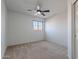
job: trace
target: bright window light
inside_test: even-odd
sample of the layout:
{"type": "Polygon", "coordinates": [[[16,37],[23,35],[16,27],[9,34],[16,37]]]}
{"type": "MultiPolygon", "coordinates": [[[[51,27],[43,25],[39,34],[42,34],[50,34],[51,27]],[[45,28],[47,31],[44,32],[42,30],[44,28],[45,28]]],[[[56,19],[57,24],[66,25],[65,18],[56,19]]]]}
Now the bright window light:
{"type": "Polygon", "coordinates": [[[42,21],[38,21],[34,20],[33,22],[32,20],[33,26],[33,30],[38,31],[42,31],[43,23],[42,21]]]}

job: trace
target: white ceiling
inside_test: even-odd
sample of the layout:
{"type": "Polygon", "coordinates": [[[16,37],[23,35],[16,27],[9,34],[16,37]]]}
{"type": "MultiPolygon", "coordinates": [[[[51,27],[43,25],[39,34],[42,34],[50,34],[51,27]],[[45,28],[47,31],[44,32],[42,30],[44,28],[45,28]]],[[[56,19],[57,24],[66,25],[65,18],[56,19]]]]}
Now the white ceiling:
{"type": "MultiPolygon", "coordinates": [[[[26,10],[31,9],[33,10],[36,6],[38,4],[38,0],[5,0],[6,2],[6,3],[8,10],[17,12],[26,14],[29,13],[27,14],[33,15],[33,12],[30,12],[26,10]]],[[[41,3],[41,7],[43,10],[48,9],[50,10],[50,12],[45,14],[47,15],[42,18],[45,18],[55,15],[55,14],[63,12],[67,10],[66,7],[67,3],[65,2],[68,0],[39,0],[40,5],[41,3]]],[[[42,17],[42,16],[41,15],[41,17],[42,17]]]]}

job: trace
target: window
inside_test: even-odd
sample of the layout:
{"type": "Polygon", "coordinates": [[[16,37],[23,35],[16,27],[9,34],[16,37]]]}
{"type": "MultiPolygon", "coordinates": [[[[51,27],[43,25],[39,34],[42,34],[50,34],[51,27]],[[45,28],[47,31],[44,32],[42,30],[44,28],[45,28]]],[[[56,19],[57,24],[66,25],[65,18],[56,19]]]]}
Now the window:
{"type": "Polygon", "coordinates": [[[42,31],[42,23],[44,22],[40,21],[37,21],[36,20],[32,21],[33,23],[33,29],[37,31],[42,31]]]}

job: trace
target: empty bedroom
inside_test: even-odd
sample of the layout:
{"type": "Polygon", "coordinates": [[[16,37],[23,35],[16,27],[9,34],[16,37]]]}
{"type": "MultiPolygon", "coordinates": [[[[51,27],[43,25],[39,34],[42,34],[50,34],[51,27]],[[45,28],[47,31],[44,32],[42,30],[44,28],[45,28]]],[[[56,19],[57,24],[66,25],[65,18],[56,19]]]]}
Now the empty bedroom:
{"type": "Polygon", "coordinates": [[[2,0],[1,3],[1,31],[2,29],[1,34],[2,35],[1,42],[1,58],[4,59],[68,59],[68,28],[67,11],[67,0],[2,0]]]}

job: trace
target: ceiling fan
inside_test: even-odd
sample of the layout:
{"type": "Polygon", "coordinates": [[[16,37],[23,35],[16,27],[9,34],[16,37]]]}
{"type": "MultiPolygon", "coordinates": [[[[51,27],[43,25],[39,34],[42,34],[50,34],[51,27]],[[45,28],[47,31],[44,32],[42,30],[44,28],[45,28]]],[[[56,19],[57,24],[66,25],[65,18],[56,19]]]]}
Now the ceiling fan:
{"type": "Polygon", "coordinates": [[[36,13],[34,14],[35,16],[40,15],[45,16],[44,12],[45,13],[50,12],[50,10],[41,10],[41,9],[40,5],[37,5],[35,9],[35,10],[28,9],[28,11],[34,11],[36,13]]]}

